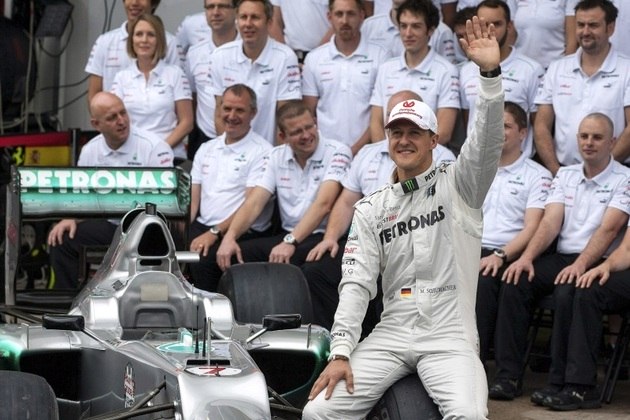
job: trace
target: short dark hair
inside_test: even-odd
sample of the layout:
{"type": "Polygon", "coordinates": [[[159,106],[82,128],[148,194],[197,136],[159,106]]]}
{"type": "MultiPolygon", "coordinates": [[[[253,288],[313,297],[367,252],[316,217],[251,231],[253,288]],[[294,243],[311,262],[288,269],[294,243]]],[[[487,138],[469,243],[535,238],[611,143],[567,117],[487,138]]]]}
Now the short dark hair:
{"type": "Polygon", "coordinates": [[[499,8],[503,9],[507,24],[511,21],[511,15],[510,10],[507,4],[502,0],[484,0],[478,4],[476,8],[476,14],[481,7],[485,7],[493,9],[499,8]]]}
{"type": "MultiPolygon", "coordinates": [[[[365,10],[365,7],[364,0],[355,0],[356,3],[359,8],[360,9],[365,10]]],[[[329,10],[333,10],[332,9],[336,0],[329,0],[329,4],[328,6],[329,10]]]]}
{"type": "Polygon", "coordinates": [[[456,12],[455,17],[453,23],[454,26],[459,25],[465,25],[467,20],[473,19],[471,18],[476,15],[476,7],[472,6],[470,6],[462,9],[456,12]]]}
{"type": "Polygon", "coordinates": [[[407,0],[396,10],[396,18],[398,23],[403,12],[407,11],[415,15],[422,15],[425,19],[426,26],[430,29],[435,29],[439,24],[440,18],[439,11],[435,5],[433,4],[431,0],[407,0]]]}
{"type": "Polygon", "coordinates": [[[575,9],[576,14],[578,10],[588,10],[593,9],[599,7],[604,11],[605,15],[605,20],[608,25],[615,22],[617,18],[618,14],[618,10],[616,6],[609,0],[581,0],[576,4],[575,9]]]}
{"type": "Polygon", "coordinates": [[[309,113],[309,115],[312,115],[310,109],[306,106],[304,102],[300,100],[291,100],[284,104],[277,110],[276,115],[276,119],[279,130],[284,133],[286,128],[284,122],[288,119],[294,118],[302,115],[305,113],[309,113]]]}
{"type": "Polygon", "coordinates": [[[250,87],[245,84],[241,83],[237,83],[228,87],[224,90],[223,95],[229,92],[233,93],[236,96],[240,97],[245,94],[249,95],[250,101],[250,106],[253,110],[257,110],[257,96],[254,90],[250,87]]]}
{"type": "Polygon", "coordinates": [[[242,3],[246,1],[257,2],[262,3],[264,9],[265,17],[266,15],[268,21],[272,20],[273,14],[273,6],[270,2],[269,0],[238,0],[236,6],[237,10],[237,12],[240,7],[242,3]]]}
{"type": "Polygon", "coordinates": [[[519,105],[513,102],[505,101],[504,106],[504,111],[512,115],[519,129],[528,129],[528,123],[527,114],[525,110],[519,105]]]}

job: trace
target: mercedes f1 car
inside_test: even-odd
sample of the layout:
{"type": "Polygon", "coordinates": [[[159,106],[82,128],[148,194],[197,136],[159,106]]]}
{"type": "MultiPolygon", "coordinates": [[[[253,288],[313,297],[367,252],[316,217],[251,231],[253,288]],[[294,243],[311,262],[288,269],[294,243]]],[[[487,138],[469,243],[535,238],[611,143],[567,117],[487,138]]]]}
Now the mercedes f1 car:
{"type": "MultiPolygon", "coordinates": [[[[329,333],[316,325],[301,325],[300,314],[265,316],[261,324],[246,324],[235,321],[231,303],[225,296],[196,289],[181,274],[179,262],[194,261],[199,255],[176,250],[166,219],[151,203],[143,208],[133,209],[122,218],[117,233],[98,271],[74,299],[70,310],[64,314],[45,314],[39,318],[15,303],[13,288],[4,287],[9,297],[1,309],[7,321],[19,318],[24,322],[0,324],[0,379],[5,371],[22,372],[26,381],[33,374],[49,383],[58,403],[32,406],[37,399],[17,398],[13,404],[2,401],[5,410],[13,410],[7,418],[55,418],[52,412],[57,406],[60,419],[116,419],[131,418],[204,419],[268,419],[279,413],[284,417],[298,416],[312,383],[325,364],[328,355],[329,333]],[[285,378],[287,362],[299,365],[288,382],[285,378]],[[31,410],[30,417],[19,415],[20,410],[31,410]],[[268,383],[279,384],[280,389],[268,389],[268,383]]],[[[32,175],[33,169],[21,169],[13,193],[21,193],[20,203],[25,210],[30,188],[46,177],[46,189],[60,194],[58,182],[49,182],[56,172],[32,175]]],[[[68,169],[72,173],[63,175],[67,182],[80,177],[68,169]]],[[[170,170],[165,172],[177,178],[186,175],[170,170]]],[[[93,204],[84,203],[86,208],[95,209],[93,204]]],[[[6,267],[14,267],[16,262],[11,261],[6,267]]],[[[15,219],[7,223],[15,228],[15,219]]],[[[180,181],[170,184],[173,190],[180,181]]],[[[169,212],[178,206],[165,207],[169,212]]],[[[64,185],[69,192],[73,187],[64,185]]]]}

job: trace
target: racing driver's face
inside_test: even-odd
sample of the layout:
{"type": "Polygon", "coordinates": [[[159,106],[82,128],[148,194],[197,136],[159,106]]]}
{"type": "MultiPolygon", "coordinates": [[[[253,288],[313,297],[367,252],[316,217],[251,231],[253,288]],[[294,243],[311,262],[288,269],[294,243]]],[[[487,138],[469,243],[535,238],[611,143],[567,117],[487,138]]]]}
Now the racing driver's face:
{"type": "Polygon", "coordinates": [[[431,166],[432,160],[432,150],[436,147],[438,136],[430,131],[422,129],[410,121],[405,119],[400,119],[394,123],[388,128],[389,152],[391,158],[397,166],[397,172],[399,181],[414,177],[424,172],[431,166]]]}

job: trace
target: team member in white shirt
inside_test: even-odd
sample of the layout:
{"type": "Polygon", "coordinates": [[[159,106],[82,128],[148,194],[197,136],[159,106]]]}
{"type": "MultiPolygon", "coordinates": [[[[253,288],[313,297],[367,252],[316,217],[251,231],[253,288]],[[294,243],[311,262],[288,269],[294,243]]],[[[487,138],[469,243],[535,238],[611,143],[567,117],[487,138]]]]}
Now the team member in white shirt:
{"type": "Polygon", "coordinates": [[[191,47],[187,52],[185,70],[190,83],[195,109],[195,128],[189,136],[188,151],[188,157],[192,160],[200,144],[217,136],[215,125],[215,111],[216,99],[210,85],[210,55],[218,47],[226,43],[237,39],[238,33],[236,29],[235,20],[236,15],[235,0],[204,0],[206,25],[211,29],[211,37],[191,47]]]}
{"type": "MultiPolygon", "coordinates": [[[[85,71],[90,74],[88,85],[88,104],[97,92],[104,91],[110,91],[116,73],[130,65],[132,61],[127,52],[127,41],[129,30],[137,18],[143,14],[154,13],[161,0],[123,0],[127,19],[120,27],[99,36],[92,48],[85,71]]],[[[183,66],[184,56],[174,36],[166,32],[166,37],[168,46],[165,59],[168,63],[183,66]]]]}
{"type": "Polygon", "coordinates": [[[285,44],[294,50],[301,65],[304,61],[306,54],[328,40],[330,27],[327,15],[329,0],[271,0],[273,7],[273,18],[270,33],[275,40],[285,44]]]}
{"type": "Polygon", "coordinates": [[[179,25],[175,35],[179,45],[183,52],[187,54],[190,48],[211,38],[212,34],[212,30],[209,25],[207,18],[209,14],[218,9],[220,11],[222,6],[216,7],[214,3],[204,1],[205,12],[201,12],[186,16],[179,25]]]}
{"type": "Polygon", "coordinates": [[[521,256],[503,272],[496,327],[495,358],[497,369],[494,381],[489,390],[489,398],[510,400],[521,393],[521,379],[532,307],[538,299],[552,294],[554,303],[554,327],[552,331],[552,362],[549,375],[550,386],[533,394],[532,401],[538,404],[559,392],[564,384],[568,335],[568,328],[563,327],[570,323],[575,281],[591,267],[599,263],[619,242],[621,229],[627,224],[629,209],[627,196],[630,178],[630,170],[612,158],[611,152],[615,141],[611,119],[600,112],[585,116],[577,131],[577,140],[583,163],[560,168],[552,183],[542,220],[521,256]],[[542,255],[556,238],[557,244],[554,254],[542,255]]]}
{"type": "MultiPolygon", "coordinates": [[[[505,2],[501,0],[486,0],[479,3],[476,14],[487,21],[493,23],[497,33],[501,54],[501,66],[503,74],[503,83],[505,90],[505,99],[517,104],[527,112],[532,123],[535,119],[536,111],[535,99],[539,85],[544,75],[544,70],[538,62],[522,54],[507,43],[510,32],[514,30],[510,15],[510,11],[505,2]]],[[[478,86],[478,68],[473,62],[469,62],[460,69],[460,99],[464,121],[467,125],[467,133],[473,128],[474,117],[478,86]]],[[[527,138],[522,144],[524,154],[530,158],[534,153],[533,142],[533,130],[529,130],[527,138]]]]}
{"type": "MultiPolygon", "coordinates": [[[[115,95],[105,92],[100,92],[95,95],[90,104],[91,124],[101,134],[92,139],[82,148],[77,166],[86,167],[169,167],[173,165],[173,154],[171,149],[162,141],[151,133],[130,127],[129,117],[122,101],[115,95]]],[[[77,287],[79,252],[84,245],[109,245],[118,226],[106,220],[86,220],[64,219],[55,225],[51,230],[48,237],[50,247],[51,264],[55,273],[55,288],[68,289],[77,287]]]]}
{"type": "Polygon", "coordinates": [[[131,27],[132,35],[128,38],[127,47],[129,55],[136,60],[127,68],[117,73],[111,90],[122,99],[135,125],[160,137],[174,150],[175,157],[185,159],[186,153],[184,139],[193,127],[192,99],[189,82],[181,67],[164,62],[166,46],[165,32],[161,18],[146,14],[139,17],[131,27]]]}
{"type": "Polygon", "coordinates": [[[619,53],[624,55],[630,58],[630,43],[625,39],[626,33],[624,29],[630,27],[630,2],[622,0],[612,0],[618,10],[618,15],[616,21],[616,29],[611,37],[611,42],[619,53]]]}
{"type": "Polygon", "coordinates": [[[513,17],[518,34],[516,46],[522,53],[538,61],[546,70],[552,61],[559,59],[564,55],[572,54],[578,47],[575,35],[575,12],[574,8],[578,0],[558,0],[554,1],[542,0],[519,0],[516,11],[513,17]]]}
{"type": "Polygon", "coordinates": [[[535,124],[534,138],[536,150],[542,162],[552,173],[556,173],[561,165],[571,165],[583,161],[573,137],[583,117],[592,112],[603,112],[612,119],[617,140],[614,151],[616,160],[625,161],[630,155],[630,91],[630,59],[619,55],[608,41],[615,28],[616,8],[607,0],[597,0],[597,6],[592,7],[592,2],[580,2],[576,7],[577,37],[580,47],[577,53],[553,62],[544,76],[544,82],[536,98],[538,109],[535,124]]]}
{"type": "Polygon", "coordinates": [[[217,253],[217,262],[222,269],[229,267],[235,256],[237,262],[264,261],[301,265],[312,247],[320,241],[326,228],[329,213],[342,188],[341,182],[350,164],[351,154],[349,147],[340,142],[323,138],[318,133],[314,118],[303,102],[293,101],[282,106],[278,112],[279,135],[285,144],[275,147],[268,156],[264,173],[234,217],[217,253]],[[276,194],[283,233],[267,238],[248,240],[237,244],[236,240],[247,231],[273,194],[276,194]]]}
{"type": "Polygon", "coordinates": [[[517,103],[505,102],[504,123],[505,139],[497,173],[484,202],[483,208],[484,220],[482,239],[482,250],[477,291],[476,311],[480,345],[480,357],[483,363],[487,360],[493,340],[501,279],[508,262],[517,259],[533,235],[543,215],[544,208],[552,178],[551,174],[546,168],[530,159],[521,149],[528,132],[527,114],[517,103]]]}
{"type": "Polygon", "coordinates": [[[421,95],[424,101],[437,114],[440,144],[446,144],[451,139],[459,108],[459,83],[458,72],[455,66],[439,55],[428,46],[429,39],[439,22],[438,9],[427,0],[407,0],[397,9],[397,19],[405,50],[403,54],[384,63],[379,69],[373,93],[370,102],[372,106],[370,126],[372,139],[385,139],[384,126],[385,107],[390,96],[394,93],[403,89],[410,89],[421,95]]]}
{"type": "MultiPolygon", "coordinates": [[[[268,140],[271,144],[275,144],[275,110],[288,100],[301,99],[301,80],[296,55],[289,47],[276,41],[268,36],[272,17],[272,6],[269,0],[240,0],[237,9],[237,26],[241,39],[223,45],[215,50],[211,57],[210,69],[211,89],[216,99],[216,110],[220,109],[221,95],[228,86],[237,83],[245,83],[255,91],[258,97],[259,111],[252,124],[254,131],[268,140]]],[[[215,115],[215,126],[218,135],[223,132],[222,122],[215,115]]]]}
{"type": "MultiPolygon", "coordinates": [[[[202,144],[194,160],[191,173],[192,182],[191,205],[190,250],[200,252],[200,262],[191,266],[191,273],[195,286],[205,290],[216,291],[218,284],[214,281],[220,278],[221,272],[216,263],[216,252],[223,234],[227,231],[235,213],[262,175],[264,158],[273,147],[251,129],[251,122],[257,111],[257,99],[254,91],[242,83],[227,88],[223,96],[221,113],[225,126],[225,132],[217,138],[202,144]]],[[[239,240],[246,240],[264,235],[271,225],[271,213],[274,206],[269,206],[252,224],[249,230],[239,240]]]]}
{"type": "MultiPolygon", "coordinates": [[[[395,165],[389,156],[388,141],[385,139],[380,141],[364,146],[355,157],[348,172],[342,181],[343,189],[332,210],[322,241],[310,251],[302,268],[310,288],[314,314],[314,323],[321,325],[328,329],[332,328],[333,319],[338,302],[338,294],[337,289],[342,276],[341,267],[342,251],[346,241],[346,235],[352,219],[354,204],[391,180],[395,165]]],[[[390,97],[387,107],[387,117],[397,103],[408,100],[422,101],[420,96],[414,92],[406,90],[395,93],[390,97]]],[[[380,315],[378,297],[371,302],[367,317],[363,324],[363,336],[368,334],[380,315]]],[[[441,145],[437,145],[432,152],[436,167],[446,162],[456,161],[452,151],[441,145]]]]}
{"type": "Polygon", "coordinates": [[[318,128],[324,137],[338,139],[350,146],[354,156],[370,139],[369,125],[370,117],[370,109],[369,102],[379,65],[387,59],[387,51],[378,45],[370,43],[362,36],[360,29],[364,16],[361,0],[332,0],[330,4],[329,19],[335,34],[331,41],[316,49],[307,56],[302,75],[302,91],[305,103],[317,117],[318,128]]]}
{"type": "MultiPolygon", "coordinates": [[[[388,13],[374,15],[365,20],[361,29],[362,34],[371,42],[381,45],[389,54],[392,57],[398,56],[403,53],[404,49],[400,36],[396,19],[396,10],[405,0],[393,0],[391,8],[388,13]]],[[[457,61],[455,54],[455,37],[453,32],[444,22],[440,21],[429,41],[429,45],[432,49],[455,65],[457,61]]]]}

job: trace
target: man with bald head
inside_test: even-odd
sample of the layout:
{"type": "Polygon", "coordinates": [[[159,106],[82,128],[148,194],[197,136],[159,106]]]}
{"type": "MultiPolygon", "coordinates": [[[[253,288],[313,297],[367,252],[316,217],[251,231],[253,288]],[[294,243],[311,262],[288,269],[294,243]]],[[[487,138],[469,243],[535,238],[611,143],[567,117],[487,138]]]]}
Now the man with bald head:
{"type": "MultiPolygon", "coordinates": [[[[159,138],[151,133],[131,128],[129,116],[123,103],[116,95],[106,92],[95,93],[90,104],[91,125],[101,133],[82,147],[77,166],[114,167],[171,167],[173,163],[173,153],[171,148],[159,138]]],[[[77,287],[79,253],[82,247],[88,245],[109,245],[118,225],[103,219],[80,220],[72,219],[64,219],[54,226],[48,236],[48,242],[50,246],[51,264],[55,273],[55,288],[68,289],[77,287]]]]}
{"type": "MultiPolygon", "coordinates": [[[[495,338],[495,358],[497,369],[495,379],[489,389],[489,397],[495,399],[510,400],[521,394],[521,378],[524,367],[527,335],[532,307],[542,297],[552,294],[554,305],[554,322],[551,341],[551,363],[548,386],[532,393],[531,402],[541,405],[559,395],[567,381],[566,370],[569,334],[576,283],[585,272],[608,256],[619,242],[622,229],[627,223],[630,211],[627,195],[630,179],[630,170],[612,158],[612,150],[616,143],[612,120],[603,113],[591,113],[582,119],[577,134],[577,148],[584,163],[559,168],[553,181],[545,204],[543,217],[520,257],[505,270],[499,300],[495,338]],[[556,238],[557,242],[555,252],[543,254],[556,238]]],[[[581,401],[578,408],[594,408],[599,406],[599,396],[591,386],[570,389],[568,400],[573,390],[581,401]]]]}
{"type": "MultiPolygon", "coordinates": [[[[341,269],[342,253],[338,249],[343,249],[352,218],[354,204],[391,180],[395,165],[389,155],[387,138],[364,146],[353,160],[350,169],[342,182],[343,189],[332,210],[327,229],[321,242],[311,250],[307,257],[307,262],[302,268],[310,288],[315,319],[315,323],[330,329],[333,323],[334,313],[338,303],[338,294],[337,289],[342,276],[341,269]]],[[[410,100],[423,101],[418,94],[409,90],[403,90],[391,96],[387,105],[387,118],[395,105],[400,102],[410,100]]],[[[437,165],[446,162],[455,160],[453,153],[439,143],[433,151],[433,158],[437,165]]],[[[374,299],[372,306],[364,323],[363,334],[367,334],[378,320],[378,299],[374,299]]]]}

